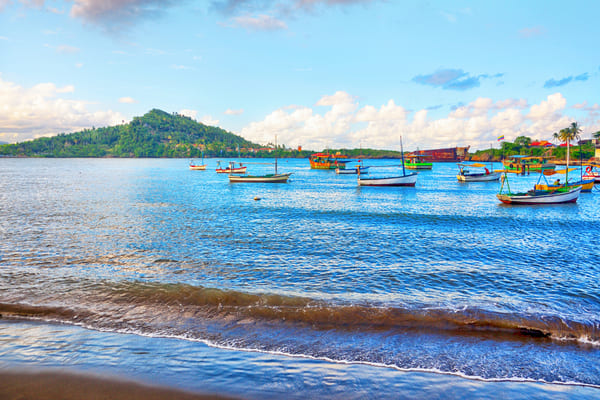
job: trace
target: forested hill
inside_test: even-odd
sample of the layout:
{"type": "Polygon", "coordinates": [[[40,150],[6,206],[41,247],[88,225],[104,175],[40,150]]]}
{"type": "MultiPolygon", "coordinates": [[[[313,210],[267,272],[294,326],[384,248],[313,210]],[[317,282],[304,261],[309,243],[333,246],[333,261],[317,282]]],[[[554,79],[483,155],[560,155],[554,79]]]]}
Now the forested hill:
{"type": "Polygon", "coordinates": [[[238,149],[258,148],[259,146],[220,128],[208,126],[197,122],[188,117],[174,113],[170,114],[160,110],[154,109],[141,117],[136,117],[129,123],[110,127],[86,129],[80,132],[40,138],[20,143],[0,145],[0,155],[11,156],[68,157],[200,157],[203,151],[206,156],[224,156],[237,154],[238,149]]]}

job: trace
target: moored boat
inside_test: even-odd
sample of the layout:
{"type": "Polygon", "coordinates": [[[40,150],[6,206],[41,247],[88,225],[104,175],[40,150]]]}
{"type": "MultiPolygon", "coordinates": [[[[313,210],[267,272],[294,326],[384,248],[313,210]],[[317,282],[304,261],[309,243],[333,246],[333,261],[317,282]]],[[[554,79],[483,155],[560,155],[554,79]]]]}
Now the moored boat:
{"type": "Polygon", "coordinates": [[[202,160],[201,164],[197,164],[193,161],[195,160],[190,160],[189,167],[190,170],[206,170],[206,166],[207,167],[204,163],[204,159],[203,152],[202,153],[202,160]]]}
{"type": "Polygon", "coordinates": [[[358,177],[358,185],[361,186],[415,186],[417,179],[417,172],[413,172],[408,174],[400,176],[389,177],[375,178],[364,178],[358,177]]]}
{"type": "MultiPolygon", "coordinates": [[[[243,175],[229,174],[229,182],[232,183],[287,183],[291,173],[279,174],[277,170],[278,163],[277,162],[277,152],[275,152],[275,160],[274,164],[275,170],[273,174],[259,175],[243,175]]],[[[277,150],[277,137],[275,137],[275,147],[277,150]]]]}
{"type": "Polygon", "coordinates": [[[497,180],[500,178],[502,171],[494,171],[492,165],[490,165],[491,170],[487,168],[485,164],[476,163],[474,164],[464,164],[460,163],[462,164],[458,164],[459,168],[459,172],[457,176],[458,181],[465,182],[470,182],[493,181],[497,180]],[[474,168],[474,171],[468,168],[474,168]]]}
{"type": "Polygon", "coordinates": [[[249,183],[253,182],[258,183],[286,183],[290,177],[291,173],[287,173],[285,174],[270,174],[257,176],[249,175],[229,175],[229,181],[232,183],[240,183],[245,182],[249,183]]]}
{"type": "Polygon", "coordinates": [[[544,157],[521,155],[513,155],[502,161],[504,168],[510,172],[519,172],[523,174],[531,172],[539,172],[549,170],[553,170],[556,168],[556,164],[555,164],[544,157]]]}
{"type": "Polygon", "coordinates": [[[206,165],[199,165],[191,163],[189,165],[189,169],[192,170],[206,170],[206,165]]]}
{"type": "Polygon", "coordinates": [[[585,164],[586,169],[582,176],[585,179],[593,179],[596,183],[600,183],[600,165],[596,164],[585,164]]]}
{"type": "Polygon", "coordinates": [[[334,154],[326,153],[317,153],[310,155],[309,160],[311,169],[346,169],[346,163],[350,162],[347,156],[338,153],[334,154]]]}
{"type": "Polygon", "coordinates": [[[432,157],[430,155],[422,154],[417,154],[413,153],[406,156],[407,159],[405,165],[406,169],[417,170],[427,170],[432,169],[433,163],[427,160],[432,157]]]}
{"type": "Polygon", "coordinates": [[[247,166],[243,166],[240,162],[238,167],[236,167],[234,162],[230,162],[229,166],[223,169],[220,165],[220,161],[216,162],[218,163],[216,171],[218,173],[229,173],[227,174],[236,173],[240,173],[244,174],[247,170],[247,166]]]}
{"type": "Polygon", "coordinates": [[[407,174],[405,170],[403,150],[402,143],[402,138],[400,138],[401,152],[402,170],[403,174],[401,176],[383,177],[365,178],[361,178],[361,174],[359,172],[357,181],[359,186],[380,186],[378,187],[387,186],[391,187],[400,186],[415,186],[417,179],[417,172],[414,172],[407,174]]]}
{"type": "Polygon", "coordinates": [[[506,204],[521,204],[525,205],[546,204],[558,204],[563,203],[576,202],[581,191],[581,186],[577,186],[572,188],[561,188],[554,190],[539,190],[533,189],[527,192],[521,193],[515,193],[497,194],[497,198],[502,202],[506,204]]]}

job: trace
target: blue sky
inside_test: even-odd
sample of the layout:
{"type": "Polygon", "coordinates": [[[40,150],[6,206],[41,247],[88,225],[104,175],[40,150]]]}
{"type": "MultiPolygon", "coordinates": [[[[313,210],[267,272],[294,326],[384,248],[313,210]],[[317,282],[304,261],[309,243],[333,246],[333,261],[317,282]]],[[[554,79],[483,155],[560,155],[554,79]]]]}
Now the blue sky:
{"type": "Polygon", "coordinates": [[[583,128],[583,139],[600,130],[600,54],[598,50],[600,1],[485,1],[265,0],[163,1],[153,0],[0,0],[0,141],[14,142],[125,122],[154,108],[186,114],[201,122],[223,128],[258,143],[273,142],[276,134],[279,143],[316,150],[328,147],[362,147],[397,149],[401,135],[406,150],[469,145],[474,149],[497,146],[497,137],[503,134],[508,141],[522,135],[544,140],[576,120],[583,128]]]}

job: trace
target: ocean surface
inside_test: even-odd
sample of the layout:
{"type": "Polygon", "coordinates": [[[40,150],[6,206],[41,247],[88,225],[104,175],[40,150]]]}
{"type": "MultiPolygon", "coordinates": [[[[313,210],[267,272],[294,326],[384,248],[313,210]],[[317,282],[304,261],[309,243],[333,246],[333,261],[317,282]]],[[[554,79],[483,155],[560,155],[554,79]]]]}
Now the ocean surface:
{"type": "MultiPolygon", "coordinates": [[[[226,174],[215,174],[216,159],[207,159],[208,171],[189,171],[186,159],[0,159],[0,369],[56,368],[106,374],[196,391],[212,392],[250,398],[505,398],[600,398],[600,192],[582,193],[577,203],[539,206],[505,206],[495,198],[500,182],[458,183],[455,163],[435,163],[432,170],[419,173],[416,188],[358,188],[354,175],[336,175],[334,171],[310,170],[308,159],[278,160],[279,172],[293,172],[289,184],[229,183],[226,174]]],[[[398,160],[366,160],[371,176],[398,174],[398,160]]],[[[509,176],[512,189],[530,189],[539,176],[509,176]]],[[[267,160],[247,160],[249,174],[272,173],[267,160]]]]}

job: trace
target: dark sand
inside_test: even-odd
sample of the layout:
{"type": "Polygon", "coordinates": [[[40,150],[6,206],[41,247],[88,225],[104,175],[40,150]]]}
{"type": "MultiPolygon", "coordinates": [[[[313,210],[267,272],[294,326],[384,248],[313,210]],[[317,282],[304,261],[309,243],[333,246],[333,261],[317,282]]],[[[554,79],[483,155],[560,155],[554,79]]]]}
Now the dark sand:
{"type": "Polygon", "coordinates": [[[1,371],[0,376],[0,399],[5,400],[124,400],[155,400],[172,399],[191,400],[220,399],[224,400],[234,398],[217,395],[192,393],[169,388],[148,386],[140,383],[113,379],[106,377],[60,372],[13,372],[1,371]]]}

